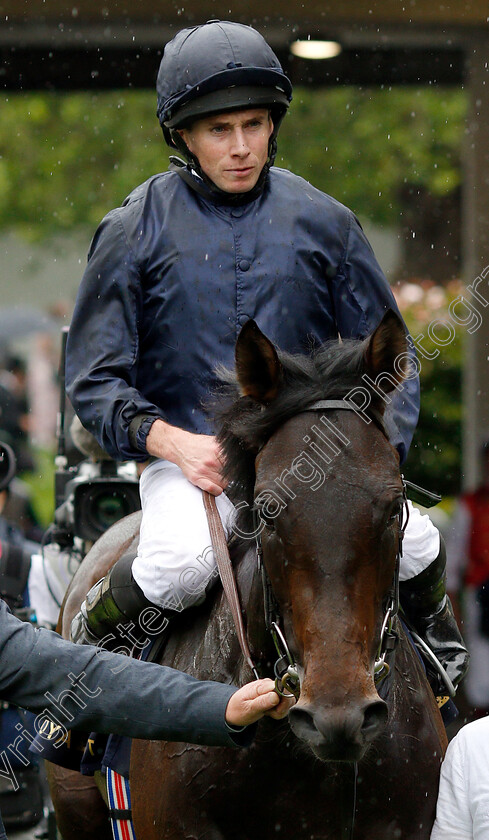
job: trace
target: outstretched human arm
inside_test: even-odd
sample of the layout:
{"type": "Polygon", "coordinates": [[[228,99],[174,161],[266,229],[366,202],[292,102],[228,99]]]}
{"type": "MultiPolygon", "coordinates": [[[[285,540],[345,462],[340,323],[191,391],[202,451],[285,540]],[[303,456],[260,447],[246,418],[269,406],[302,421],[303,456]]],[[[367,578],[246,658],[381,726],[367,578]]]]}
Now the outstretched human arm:
{"type": "Polygon", "coordinates": [[[288,710],[274,693],[272,680],[261,680],[240,688],[209,681],[201,681],[171,668],[138,661],[93,647],[73,645],[50,631],[34,629],[30,624],[20,621],[10,614],[4,602],[0,600],[0,698],[55,720],[68,728],[93,729],[100,732],[113,732],[139,738],[171,740],[211,745],[235,746],[248,744],[253,732],[231,732],[229,726],[245,726],[256,721],[266,713],[283,716],[288,710]]]}

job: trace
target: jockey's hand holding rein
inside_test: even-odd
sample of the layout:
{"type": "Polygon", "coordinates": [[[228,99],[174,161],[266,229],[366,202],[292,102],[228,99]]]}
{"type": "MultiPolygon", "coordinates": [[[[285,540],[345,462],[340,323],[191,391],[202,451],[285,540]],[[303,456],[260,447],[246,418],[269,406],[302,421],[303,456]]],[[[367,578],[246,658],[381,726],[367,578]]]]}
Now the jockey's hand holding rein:
{"type": "Polygon", "coordinates": [[[275,685],[273,679],[265,678],[246,684],[232,695],[227,704],[225,717],[228,725],[233,726],[246,726],[256,722],[265,715],[278,720],[283,718],[288,714],[289,710],[295,702],[295,698],[280,697],[274,689],[275,685]]]}
{"type": "Polygon", "coordinates": [[[219,446],[215,437],[207,435],[191,433],[167,423],[158,418],[152,425],[146,440],[146,447],[149,454],[176,464],[192,484],[216,496],[221,494],[227,484],[221,474],[222,466],[222,460],[219,446]]]}

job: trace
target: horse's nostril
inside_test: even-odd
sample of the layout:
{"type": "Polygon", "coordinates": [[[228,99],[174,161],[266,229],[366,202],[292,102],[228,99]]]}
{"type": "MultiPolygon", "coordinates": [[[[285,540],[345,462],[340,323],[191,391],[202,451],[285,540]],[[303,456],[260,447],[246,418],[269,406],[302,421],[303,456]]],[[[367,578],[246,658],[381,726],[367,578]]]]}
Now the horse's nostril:
{"type": "Polygon", "coordinates": [[[322,709],[308,708],[298,705],[292,708],[289,713],[289,721],[294,734],[312,747],[328,751],[333,755],[346,756],[352,750],[365,748],[380,734],[387,721],[387,706],[381,699],[348,709],[338,709],[326,711],[322,709]]]}
{"type": "Polygon", "coordinates": [[[307,710],[298,706],[294,706],[289,713],[289,722],[294,733],[301,739],[308,741],[315,737],[316,738],[320,737],[319,733],[315,724],[313,715],[307,710]]]}
{"type": "Polygon", "coordinates": [[[363,720],[361,731],[363,736],[367,742],[371,742],[379,733],[385,725],[387,721],[387,706],[384,701],[380,700],[368,705],[364,711],[363,720]]]}

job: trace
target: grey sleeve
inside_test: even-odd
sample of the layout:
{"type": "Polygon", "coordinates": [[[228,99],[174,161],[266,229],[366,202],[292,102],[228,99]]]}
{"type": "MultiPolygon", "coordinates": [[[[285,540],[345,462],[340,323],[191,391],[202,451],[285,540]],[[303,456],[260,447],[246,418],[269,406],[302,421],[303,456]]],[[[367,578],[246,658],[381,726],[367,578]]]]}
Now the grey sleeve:
{"type": "Polygon", "coordinates": [[[0,698],[45,717],[50,717],[68,728],[80,728],[106,733],[110,732],[140,738],[190,742],[198,744],[228,746],[247,746],[252,738],[256,727],[249,727],[241,733],[234,733],[226,726],[225,711],[229,698],[236,691],[235,687],[211,681],[201,681],[171,668],[135,660],[92,647],[74,645],[48,630],[37,630],[27,623],[20,621],[10,614],[4,602],[0,600],[0,698]]]}

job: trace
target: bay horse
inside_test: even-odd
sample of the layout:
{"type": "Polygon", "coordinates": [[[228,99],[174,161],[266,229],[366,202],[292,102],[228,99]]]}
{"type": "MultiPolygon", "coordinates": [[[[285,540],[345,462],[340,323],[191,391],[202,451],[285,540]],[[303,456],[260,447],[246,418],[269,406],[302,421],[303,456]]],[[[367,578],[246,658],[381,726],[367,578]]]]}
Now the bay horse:
{"type": "MultiPolygon", "coordinates": [[[[387,399],[406,374],[407,343],[403,327],[396,313],[388,312],[374,333],[363,341],[329,342],[310,357],[280,354],[252,321],[244,326],[236,346],[237,388],[230,406],[219,411],[220,437],[225,457],[230,494],[238,509],[235,543],[247,547],[234,564],[251,654],[263,676],[271,674],[277,655],[265,621],[264,592],[270,594],[287,654],[300,679],[300,697],[285,721],[261,720],[250,748],[238,750],[161,742],[133,741],[131,757],[131,782],[134,826],[138,840],[268,840],[287,836],[303,840],[428,840],[434,819],[440,764],[447,744],[443,723],[421,664],[397,617],[388,612],[395,586],[404,496],[397,452],[389,442],[382,418],[387,399]],[[390,636],[399,638],[394,652],[382,650],[385,632],[392,625],[390,636]],[[364,401],[352,411],[354,393],[364,401]],[[368,392],[365,382],[378,384],[368,392]]],[[[203,605],[177,616],[161,661],[199,677],[243,685],[253,677],[239,647],[229,607],[220,587],[214,586],[203,605]]],[[[135,513],[121,525],[112,526],[83,562],[66,597],[62,622],[64,636],[88,588],[104,574],[118,556],[136,545],[139,520],[135,513]]],[[[66,770],[51,768],[50,773],[58,821],[64,840],[110,837],[106,828],[73,829],[77,784],[66,770]]],[[[102,809],[93,787],[93,808],[102,809]]]]}

